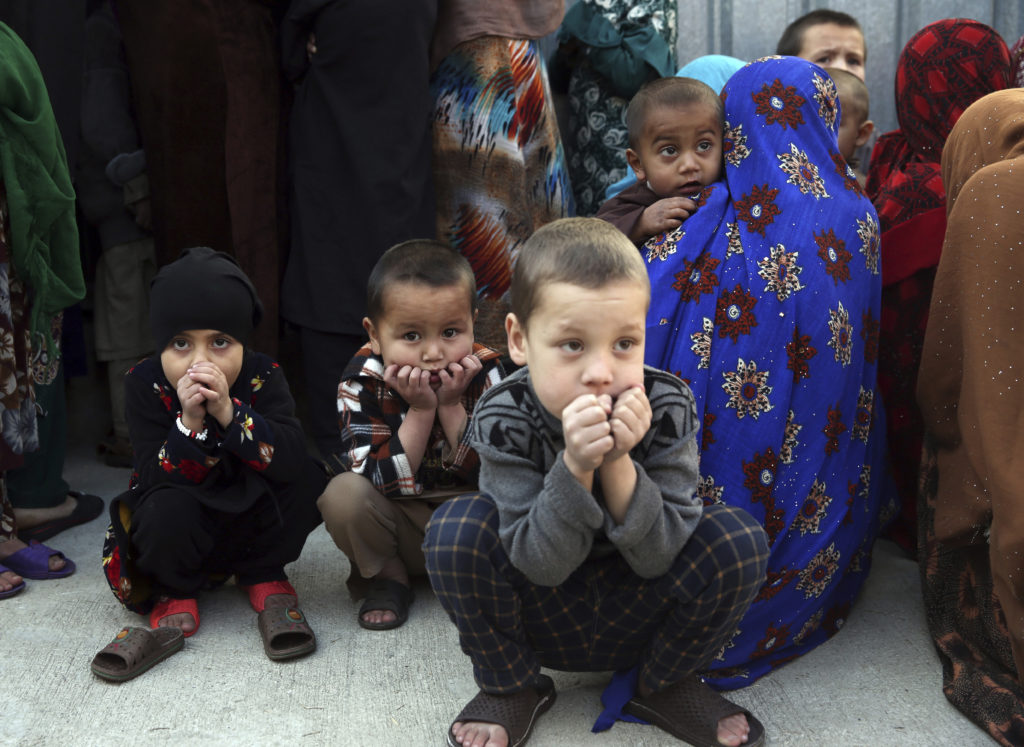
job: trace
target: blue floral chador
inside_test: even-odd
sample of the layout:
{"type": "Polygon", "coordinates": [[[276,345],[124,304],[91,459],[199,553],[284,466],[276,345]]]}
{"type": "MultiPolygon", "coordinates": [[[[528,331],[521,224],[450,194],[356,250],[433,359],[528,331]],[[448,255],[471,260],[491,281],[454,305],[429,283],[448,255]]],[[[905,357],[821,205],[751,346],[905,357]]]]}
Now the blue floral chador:
{"type": "Polygon", "coordinates": [[[706,679],[721,689],[742,686],[821,644],[842,626],[867,575],[880,520],[894,510],[884,458],[884,423],[876,380],[881,282],[877,215],[836,146],[840,113],[835,84],[821,68],[797,58],[779,57],[755,61],[735,73],[723,91],[726,118],[724,179],[703,190],[697,212],[672,233],[651,238],[643,248],[652,284],[645,362],[675,373],[691,383],[702,424],[700,493],[706,504],[722,502],[743,507],[764,523],[772,546],[766,582],[733,637],[712,663],[706,679]]]}

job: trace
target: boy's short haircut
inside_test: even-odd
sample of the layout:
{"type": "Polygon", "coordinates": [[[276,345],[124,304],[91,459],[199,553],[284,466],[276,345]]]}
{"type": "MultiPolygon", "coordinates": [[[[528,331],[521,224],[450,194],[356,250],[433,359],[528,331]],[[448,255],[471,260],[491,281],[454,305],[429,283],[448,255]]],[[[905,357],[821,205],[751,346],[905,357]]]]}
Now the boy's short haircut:
{"type": "Polygon", "coordinates": [[[842,112],[844,116],[848,114],[856,118],[857,125],[861,124],[870,116],[871,106],[871,98],[863,81],[852,73],[848,71],[835,68],[825,68],[825,72],[836,82],[836,89],[847,111],[842,112]]]}
{"type": "Polygon", "coordinates": [[[535,310],[540,290],[548,283],[562,282],[594,290],[616,281],[636,281],[643,284],[649,295],[650,289],[646,268],[639,252],[626,235],[606,221],[596,218],[560,218],[538,229],[519,249],[512,275],[510,295],[510,308],[521,325],[526,328],[531,315],[535,310]]]}
{"type": "MultiPolygon", "coordinates": [[[[816,9],[798,18],[788,25],[779,39],[776,50],[776,55],[798,56],[803,46],[804,34],[809,27],[827,24],[834,24],[842,28],[854,28],[863,34],[860,24],[854,17],[844,12],[827,9],[816,9]]],[[[865,46],[865,61],[867,56],[866,44],[865,46]]]]}
{"type": "Polygon", "coordinates": [[[846,111],[841,112],[844,116],[848,114],[855,116],[857,124],[861,124],[869,118],[870,106],[870,100],[868,88],[860,78],[845,70],[834,68],[825,68],[836,84],[839,96],[846,111]]]}
{"type": "Polygon", "coordinates": [[[433,239],[414,239],[397,244],[386,251],[376,263],[369,277],[367,291],[367,316],[375,323],[385,314],[384,301],[386,292],[392,286],[399,283],[414,283],[436,288],[464,285],[467,292],[467,300],[473,313],[477,308],[476,280],[472,268],[465,258],[448,244],[433,239]]]}
{"type": "Polygon", "coordinates": [[[630,147],[637,149],[649,113],[656,108],[678,107],[693,104],[703,104],[713,109],[720,126],[724,127],[724,111],[720,96],[710,86],[694,78],[680,77],[675,76],[656,79],[644,84],[631,100],[627,108],[626,119],[630,147]]]}

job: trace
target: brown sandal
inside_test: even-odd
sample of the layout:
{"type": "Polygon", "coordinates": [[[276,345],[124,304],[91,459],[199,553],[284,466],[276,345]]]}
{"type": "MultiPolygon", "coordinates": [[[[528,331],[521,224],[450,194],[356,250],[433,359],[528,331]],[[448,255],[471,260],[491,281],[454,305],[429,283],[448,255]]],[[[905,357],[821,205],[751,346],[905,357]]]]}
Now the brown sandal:
{"type": "Polygon", "coordinates": [[[749,727],[748,739],[742,747],[761,747],[765,741],[763,725],[747,710],[731,702],[709,687],[698,676],[694,675],[667,688],[644,697],[636,695],[626,705],[623,710],[631,715],[648,721],[674,736],[696,747],[722,747],[717,738],[718,723],[721,719],[736,714],[745,714],[749,727]]]}
{"type": "Polygon", "coordinates": [[[308,654],[316,649],[316,638],[302,612],[295,606],[287,607],[267,607],[258,613],[258,626],[266,655],[273,660],[282,660],[294,658],[308,654]]]}
{"type": "Polygon", "coordinates": [[[553,681],[547,675],[538,675],[535,686],[515,693],[500,695],[490,694],[481,690],[462,710],[449,727],[447,734],[447,744],[451,747],[460,747],[452,732],[452,727],[455,723],[476,722],[497,724],[505,729],[509,739],[509,747],[521,747],[526,744],[532,729],[540,715],[547,711],[554,702],[556,695],[553,681]]]}
{"type": "Polygon", "coordinates": [[[179,628],[167,627],[151,629],[136,627],[124,627],[106,647],[96,654],[91,663],[91,671],[97,676],[110,681],[122,682],[132,679],[183,648],[185,636],[179,628]]]}

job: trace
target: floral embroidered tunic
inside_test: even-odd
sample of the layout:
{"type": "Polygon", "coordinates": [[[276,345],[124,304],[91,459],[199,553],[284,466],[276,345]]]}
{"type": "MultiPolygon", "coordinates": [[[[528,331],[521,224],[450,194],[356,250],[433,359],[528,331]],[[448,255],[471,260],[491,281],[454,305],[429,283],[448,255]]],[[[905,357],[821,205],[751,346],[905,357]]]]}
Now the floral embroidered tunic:
{"type": "Polygon", "coordinates": [[[878,216],[836,148],[839,111],[835,84],[821,68],[797,58],[768,58],[741,68],[725,86],[724,180],[709,186],[702,194],[703,205],[675,231],[652,238],[640,249],[648,264],[653,294],[647,329],[646,362],[686,379],[693,390],[702,427],[699,494],[706,504],[723,502],[744,508],[764,523],[772,547],[766,582],[730,642],[713,662],[706,678],[718,687],[740,687],[822,643],[841,627],[868,572],[872,545],[884,510],[894,512],[884,457],[884,422],[876,389],[880,291],[878,216]]]}

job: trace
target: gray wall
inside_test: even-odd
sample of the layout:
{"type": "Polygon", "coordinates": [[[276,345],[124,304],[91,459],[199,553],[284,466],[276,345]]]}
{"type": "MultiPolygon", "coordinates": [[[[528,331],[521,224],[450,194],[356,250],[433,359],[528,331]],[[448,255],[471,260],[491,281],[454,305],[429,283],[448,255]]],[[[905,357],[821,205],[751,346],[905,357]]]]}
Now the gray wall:
{"type": "Polygon", "coordinates": [[[871,96],[871,117],[876,125],[876,134],[897,128],[893,88],[896,63],[903,46],[910,37],[928,23],[948,17],[969,17],[995,27],[1010,47],[1024,32],[1024,0],[834,0],[830,3],[805,0],[679,0],[678,59],[681,65],[701,55],[712,53],[732,55],[741,59],[751,59],[773,53],[779,37],[788,23],[815,8],[827,8],[845,12],[856,18],[863,28],[868,49],[866,82],[871,96]]]}

